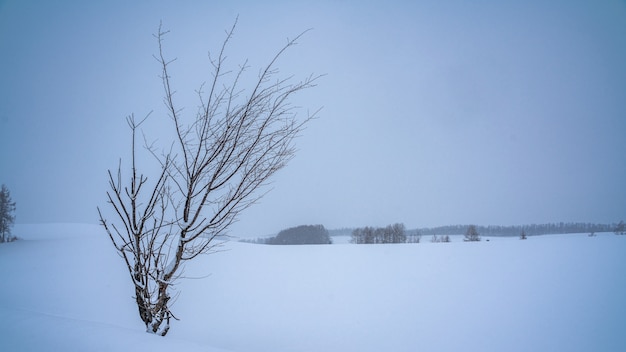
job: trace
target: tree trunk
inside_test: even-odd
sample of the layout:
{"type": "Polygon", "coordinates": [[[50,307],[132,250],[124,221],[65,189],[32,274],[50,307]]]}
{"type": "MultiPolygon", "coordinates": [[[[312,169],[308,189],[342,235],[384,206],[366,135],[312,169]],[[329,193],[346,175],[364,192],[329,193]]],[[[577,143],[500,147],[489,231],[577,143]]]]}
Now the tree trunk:
{"type": "Polygon", "coordinates": [[[149,295],[143,287],[137,286],[135,287],[136,295],[136,300],[140,317],[146,326],[146,332],[153,333],[161,336],[165,336],[169,330],[169,325],[171,314],[168,308],[169,295],[167,291],[168,284],[160,284],[158,292],[157,304],[151,303],[149,295]]]}

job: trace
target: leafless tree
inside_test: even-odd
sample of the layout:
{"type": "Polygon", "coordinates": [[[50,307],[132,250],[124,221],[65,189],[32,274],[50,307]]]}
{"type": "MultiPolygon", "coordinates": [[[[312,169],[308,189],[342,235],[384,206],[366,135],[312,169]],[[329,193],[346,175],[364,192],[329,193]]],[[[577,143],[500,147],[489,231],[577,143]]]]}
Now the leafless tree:
{"type": "Polygon", "coordinates": [[[526,233],[524,229],[522,229],[520,235],[520,239],[522,240],[526,240],[527,238],[527,237],[526,233]]]}
{"type": "Polygon", "coordinates": [[[200,106],[195,117],[187,121],[176,103],[169,69],[174,60],[166,59],[163,47],[165,32],[161,27],[155,36],[159,50],[155,57],[160,64],[165,106],[175,131],[174,141],[165,149],[159,150],[153,145],[145,145],[161,167],[152,181],[139,171],[136,142],[138,129],[145,120],[136,121],[132,115],[127,119],[132,135],[129,185],[123,182],[121,161],[116,174],[109,170],[109,183],[108,202],[114,210],[113,221],[108,221],[99,208],[100,221],[126,265],[135,288],[135,297],[140,316],[149,332],[164,336],[169,331],[171,318],[177,319],[170,309],[172,298],[171,290],[182,274],[185,262],[205,253],[214,251],[220,240],[242,212],[264,195],[259,191],[276,171],[284,167],[294,154],[293,142],[305,125],[316,113],[309,114],[302,119],[297,119],[295,107],[290,104],[290,98],[296,93],[314,86],[319,76],[311,76],[294,83],[292,77],[282,78],[275,67],[277,61],[304,33],[286,43],[260,72],[249,94],[239,86],[239,81],[248,69],[246,63],[234,71],[227,71],[225,50],[234,33],[236,22],[226,35],[218,55],[208,57],[213,71],[211,79],[198,90],[200,106]]]}
{"type": "Polygon", "coordinates": [[[11,235],[11,228],[14,223],[15,217],[13,214],[16,208],[16,203],[12,201],[8,187],[3,184],[0,187],[0,243],[6,242],[10,242],[16,240],[16,237],[11,235]]]}
{"type": "Polygon", "coordinates": [[[481,239],[479,234],[475,225],[469,225],[469,226],[464,236],[464,241],[480,241],[481,239]]]}
{"type": "Polygon", "coordinates": [[[404,224],[402,223],[396,223],[392,225],[390,225],[386,228],[386,232],[390,232],[391,234],[391,241],[386,243],[405,243],[407,239],[406,233],[406,228],[404,224]]]}

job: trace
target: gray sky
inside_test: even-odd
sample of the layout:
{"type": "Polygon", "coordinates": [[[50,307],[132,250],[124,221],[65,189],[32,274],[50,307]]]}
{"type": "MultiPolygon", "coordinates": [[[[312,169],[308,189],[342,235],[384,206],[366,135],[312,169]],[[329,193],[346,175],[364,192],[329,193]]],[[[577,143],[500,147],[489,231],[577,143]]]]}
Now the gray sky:
{"type": "Polygon", "coordinates": [[[161,19],[171,33],[166,39],[166,53],[178,59],[172,71],[180,103],[192,114],[198,104],[194,91],[208,76],[207,50],[215,50],[238,14],[240,20],[228,55],[233,65],[249,58],[253,74],[290,38],[309,28],[314,28],[278,63],[282,73],[303,77],[313,73],[327,73],[317,87],[297,97],[295,103],[311,110],[324,106],[319,119],[313,121],[297,141],[298,153],[289,165],[275,176],[271,192],[245,213],[231,231],[234,235],[250,236],[263,235],[301,224],[324,224],[328,229],[404,222],[409,228],[466,223],[507,225],[566,221],[617,222],[626,215],[626,1],[426,1],[334,2],[180,1],[36,1],[0,0],[0,183],[7,184],[17,205],[17,222],[97,222],[96,206],[105,203],[106,170],[117,166],[118,158],[128,156],[128,133],[124,118],[132,113],[140,117],[154,110],[147,132],[159,138],[161,122],[165,121],[158,63],[151,57],[157,50],[153,36],[161,19]]]}

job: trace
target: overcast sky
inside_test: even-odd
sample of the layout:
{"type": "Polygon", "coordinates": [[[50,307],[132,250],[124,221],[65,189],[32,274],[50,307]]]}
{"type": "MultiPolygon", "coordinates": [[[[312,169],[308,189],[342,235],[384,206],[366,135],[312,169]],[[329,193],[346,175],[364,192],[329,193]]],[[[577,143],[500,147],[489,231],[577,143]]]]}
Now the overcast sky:
{"type": "MultiPolygon", "coordinates": [[[[0,0],[0,182],[8,186],[17,205],[17,222],[97,222],[96,206],[105,204],[106,171],[128,156],[128,133],[124,116],[152,114],[154,126],[165,119],[158,64],[152,57],[157,49],[153,36],[160,21],[171,31],[165,42],[167,54],[178,58],[171,71],[179,100],[191,114],[198,104],[194,92],[208,77],[207,51],[216,49],[238,14],[239,23],[228,54],[233,66],[248,59],[254,73],[288,40],[308,28],[312,28],[278,64],[283,75],[326,74],[317,87],[298,96],[294,102],[311,111],[323,106],[319,119],[312,121],[297,142],[298,152],[290,164],[274,176],[271,192],[245,213],[231,231],[236,236],[261,236],[300,224],[322,224],[329,228],[384,225],[403,221],[409,228],[468,223],[502,225],[570,221],[611,223],[626,217],[626,1],[414,1],[320,1],[301,3],[293,1],[56,1],[0,0]]],[[[160,131],[156,127],[149,131],[158,139],[160,131]]]]}

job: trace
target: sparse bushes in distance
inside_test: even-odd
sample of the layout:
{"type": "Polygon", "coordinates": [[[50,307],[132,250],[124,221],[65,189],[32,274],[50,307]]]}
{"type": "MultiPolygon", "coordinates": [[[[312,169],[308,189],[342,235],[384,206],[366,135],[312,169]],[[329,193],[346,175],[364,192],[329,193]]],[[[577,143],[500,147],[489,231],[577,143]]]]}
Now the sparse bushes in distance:
{"type": "Polygon", "coordinates": [[[464,241],[468,241],[470,242],[475,241],[479,241],[481,240],[480,235],[477,230],[475,225],[469,225],[469,226],[465,234],[465,236],[464,241]]]}
{"type": "Polygon", "coordinates": [[[0,243],[7,242],[11,242],[17,239],[17,238],[11,235],[11,228],[14,223],[15,217],[13,213],[16,208],[16,203],[12,201],[8,187],[3,184],[0,188],[0,243]]]}
{"type": "Polygon", "coordinates": [[[420,231],[418,230],[415,232],[407,235],[407,239],[406,242],[409,243],[420,243],[422,235],[420,231]]]}
{"type": "Polygon", "coordinates": [[[405,227],[403,223],[395,223],[397,224],[389,225],[383,228],[379,228],[367,227],[354,229],[352,233],[351,243],[358,244],[376,244],[399,243],[406,243],[407,239],[405,227]]]}
{"type": "Polygon", "coordinates": [[[332,241],[327,230],[325,229],[323,225],[304,225],[287,229],[280,231],[277,236],[269,238],[265,241],[266,244],[279,245],[291,245],[314,244],[332,244],[332,241]]]}
{"type": "Polygon", "coordinates": [[[431,237],[431,242],[434,243],[446,243],[451,242],[449,235],[443,235],[439,237],[437,235],[433,235],[432,239],[431,237]]]}

